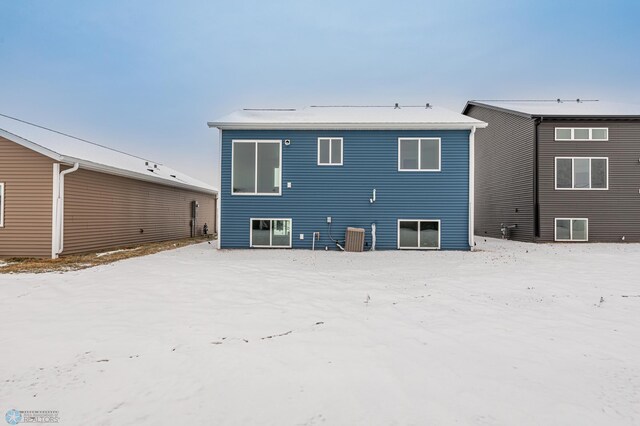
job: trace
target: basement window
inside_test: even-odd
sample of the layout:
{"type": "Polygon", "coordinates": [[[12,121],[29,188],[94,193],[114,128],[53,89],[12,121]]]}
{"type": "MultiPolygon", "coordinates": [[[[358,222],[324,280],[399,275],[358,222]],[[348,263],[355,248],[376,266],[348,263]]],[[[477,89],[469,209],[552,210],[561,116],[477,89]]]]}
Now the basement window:
{"type": "Polygon", "coordinates": [[[440,220],[420,220],[400,219],[398,222],[398,249],[440,249],[440,220]]]}
{"type": "Polygon", "coordinates": [[[0,183],[0,227],[4,227],[4,223],[5,197],[5,183],[1,182],[0,183]]]}
{"type": "Polygon", "coordinates": [[[233,140],[232,145],[232,194],[237,195],[281,195],[281,140],[233,140]]]}
{"type": "Polygon", "coordinates": [[[584,241],[582,242],[588,241],[588,219],[584,218],[555,218],[555,241],[572,241],[577,242],[584,241]]]}
{"type": "Polygon", "coordinates": [[[255,219],[251,218],[250,241],[250,247],[261,248],[290,248],[292,245],[292,219],[255,219]]]}
{"type": "Polygon", "coordinates": [[[555,141],[608,141],[608,128],[567,128],[555,127],[555,141]]]}
{"type": "Polygon", "coordinates": [[[555,190],[608,190],[608,157],[555,157],[555,190]]]}
{"type": "Polygon", "coordinates": [[[317,164],[324,166],[339,166],[343,165],[343,138],[318,138],[318,160],[317,164]]]}
{"type": "Polygon", "coordinates": [[[440,171],[441,157],[441,142],[440,138],[398,138],[398,171],[440,171]]]}

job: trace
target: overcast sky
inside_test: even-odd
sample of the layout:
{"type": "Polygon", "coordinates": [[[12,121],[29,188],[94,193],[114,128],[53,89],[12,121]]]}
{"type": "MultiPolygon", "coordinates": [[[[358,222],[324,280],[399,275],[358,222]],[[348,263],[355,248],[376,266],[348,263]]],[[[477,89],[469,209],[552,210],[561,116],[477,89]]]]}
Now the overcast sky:
{"type": "Polygon", "coordinates": [[[640,95],[640,2],[636,1],[400,1],[304,1],[78,0],[0,0],[0,113],[12,115],[159,161],[213,184],[217,184],[217,133],[205,127],[207,122],[241,107],[292,107],[313,104],[420,104],[429,102],[460,111],[467,99],[588,98],[639,103],[640,95]]]}

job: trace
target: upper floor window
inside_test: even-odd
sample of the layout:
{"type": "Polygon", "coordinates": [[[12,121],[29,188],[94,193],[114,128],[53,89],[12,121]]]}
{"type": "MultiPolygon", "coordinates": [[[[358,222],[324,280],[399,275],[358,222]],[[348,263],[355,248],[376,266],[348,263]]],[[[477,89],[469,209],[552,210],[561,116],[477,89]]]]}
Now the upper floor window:
{"type": "Polygon", "coordinates": [[[277,140],[233,140],[232,145],[232,194],[243,195],[281,195],[281,141],[277,140]]]}
{"type": "Polygon", "coordinates": [[[555,127],[555,141],[608,141],[608,128],[567,128],[555,127]]]}
{"type": "Polygon", "coordinates": [[[343,138],[318,138],[318,165],[329,165],[338,166],[343,165],[343,138]]]}
{"type": "Polygon", "coordinates": [[[441,171],[441,142],[440,138],[399,138],[398,143],[398,171],[441,171]]]}
{"type": "Polygon", "coordinates": [[[556,189],[575,189],[582,190],[589,189],[604,190],[608,189],[608,158],[604,157],[555,157],[556,174],[555,172],[556,189]]]}

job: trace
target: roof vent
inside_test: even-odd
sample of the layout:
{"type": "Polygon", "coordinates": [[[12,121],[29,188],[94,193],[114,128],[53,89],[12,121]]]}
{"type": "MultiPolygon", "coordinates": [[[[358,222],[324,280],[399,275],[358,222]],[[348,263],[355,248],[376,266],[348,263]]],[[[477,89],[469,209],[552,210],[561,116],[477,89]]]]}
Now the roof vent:
{"type": "Polygon", "coordinates": [[[176,175],[174,174],[169,175],[173,178],[176,178],[176,175]]]}
{"type": "Polygon", "coordinates": [[[562,103],[562,101],[559,97],[557,100],[557,103],[562,103]]]}
{"type": "Polygon", "coordinates": [[[153,173],[154,171],[154,169],[152,168],[147,168],[147,170],[153,173]]]}
{"type": "Polygon", "coordinates": [[[399,103],[395,103],[394,109],[400,109],[399,103]]]}
{"type": "Polygon", "coordinates": [[[431,109],[432,107],[430,103],[426,103],[426,104],[425,108],[427,109],[431,109]]]}
{"type": "Polygon", "coordinates": [[[576,100],[577,103],[581,103],[582,102],[579,98],[577,99],[576,100]]]}

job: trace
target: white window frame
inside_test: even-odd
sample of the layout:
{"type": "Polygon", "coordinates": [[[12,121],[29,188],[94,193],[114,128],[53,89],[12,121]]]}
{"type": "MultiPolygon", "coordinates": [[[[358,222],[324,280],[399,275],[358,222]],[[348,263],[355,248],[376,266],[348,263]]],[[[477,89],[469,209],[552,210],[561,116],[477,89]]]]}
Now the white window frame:
{"type": "Polygon", "coordinates": [[[591,141],[600,142],[609,141],[609,128],[607,127],[586,128],[582,127],[556,127],[554,130],[554,137],[555,141],[591,141]],[[582,138],[575,138],[575,129],[588,130],[589,132],[589,138],[586,139],[582,138]],[[592,134],[593,136],[593,130],[606,130],[606,139],[593,139],[592,134]],[[571,130],[571,138],[568,139],[564,138],[558,138],[558,130],[571,130]]]}
{"type": "Polygon", "coordinates": [[[397,219],[397,249],[402,250],[439,250],[441,246],[441,235],[442,231],[440,219],[406,219],[397,219]],[[420,228],[418,223],[418,247],[404,247],[400,246],[400,222],[438,222],[438,242],[437,247],[420,247],[420,228]]]}
{"type": "Polygon", "coordinates": [[[5,226],[4,225],[4,218],[5,202],[6,204],[5,197],[5,184],[4,182],[0,182],[0,228],[5,226]]]}
{"type": "Polygon", "coordinates": [[[554,218],[554,241],[561,242],[589,242],[589,227],[588,218],[554,218]],[[557,220],[570,220],[570,239],[558,239],[557,234],[557,220]],[[573,239],[573,220],[584,220],[585,222],[586,239],[573,239]]]}
{"type": "Polygon", "coordinates": [[[343,166],[344,148],[344,143],[342,137],[317,137],[317,166],[343,166]],[[321,140],[329,140],[329,163],[321,163],[320,158],[320,146],[321,140]],[[341,147],[341,157],[339,163],[331,163],[332,156],[332,152],[333,140],[339,140],[341,147]]]}
{"type": "Polygon", "coordinates": [[[440,137],[403,137],[398,139],[398,148],[397,152],[398,158],[398,171],[405,172],[440,172],[442,168],[442,146],[440,137]],[[421,148],[422,140],[436,140],[438,143],[438,149],[439,153],[438,162],[438,169],[421,169],[421,148]],[[405,169],[401,167],[401,142],[408,140],[417,140],[419,141],[418,146],[418,169],[405,169]]]}
{"type": "Polygon", "coordinates": [[[273,248],[275,249],[292,248],[293,228],[293,222],[291,218],[250,218],[250,248],[273,248]],[[289,244],[286,246],[273,246],[272,241],[273,236],[272,233],[273,225],[273,221],[290,221],[290,235],[289,244]],[[270,240],[268,246],[264,245],[253,245],[253,221],[255,220],[270,221],[270,240]]]}
{"type": "Polygon", "coordinates": [[[232,142],[231,171],[231,195],[236,196],[282,196],[283,167],[282,146],[282,140],[266,140],[246,139],[248,140],[240,139],[234,139],[232,142]],[[279,143],[280,171],[280,178],[279,193],[267,193],[257,192],[258,186],[258,175],[257,171],[258,159],[258,144],[262,143],[279,143]],[[234,163],[235,147],[236,143],[256,143],[256,152],[254,170],[255,168],[255,176],[254,180],[255,190],[254,192],[243,192],[245,193],[234,192],[234,163]]]}
{"type": "Polygon", "coordinates": [[[609,157],[555,157],[554,163],[555,183],[555,190],[561,190],[578,191],[582,190],[593,191],[600,191],[609,189],[609,157]],[[606,160],[606,188],[574,188],[575,184],[575,159],[584,159],[589,160],[589,182],[591,186],[591,160],[596,159],[602,160],[606,160]],[[558,188],[558,160],[562,159],[572,159],[572,188],[558,188]]]}

